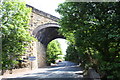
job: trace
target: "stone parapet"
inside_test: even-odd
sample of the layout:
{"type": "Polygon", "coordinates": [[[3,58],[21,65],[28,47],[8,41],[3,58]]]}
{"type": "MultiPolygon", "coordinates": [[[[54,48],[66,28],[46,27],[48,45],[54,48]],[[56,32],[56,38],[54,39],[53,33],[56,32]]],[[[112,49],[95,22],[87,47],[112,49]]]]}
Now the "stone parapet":
{"type": "Polygon", "coordinates": [[[60,19],[50,14],[44,12],[35,8],[34,7],[27,4],[25,5],[31,8],[32,8],[32,12],[36,13],[37,14],[50,19],[54,21],[58,21],[60,19]]]}
{"type": "Polygon", "coordinates": [[[88,70],[88,74],[90,78],[90,79],[95,80],[101,80],[100,77],[100,76],[94,69],[90,69],[88,70]]]}

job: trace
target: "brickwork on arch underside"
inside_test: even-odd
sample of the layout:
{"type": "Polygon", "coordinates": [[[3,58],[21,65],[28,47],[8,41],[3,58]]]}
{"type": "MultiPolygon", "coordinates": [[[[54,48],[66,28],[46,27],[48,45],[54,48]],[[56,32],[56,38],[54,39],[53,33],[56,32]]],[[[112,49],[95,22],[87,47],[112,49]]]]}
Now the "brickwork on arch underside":
{"type": "MultiPolygon", "coordinates": [[[[65,37],[59,34],[58,29],[60,28],[56,26],[54,27],[54,26],[50,26],[49,24],[48,27],[45,26],[46,28],[43,28],[41,29],[41,28],[39,30],[37,29],[37,31],[36,30],[34,32],[36,32],[35,34],[33,33],[33,35],[35,35],[35,36],[38,39],[38,41],[40,41],[42,44],[45,45],[46,47],[48,44],[51,41],[57,38],[64,38],[65,37]]],[[[43,25],[44,26],[44,25],[43,25]]]]}

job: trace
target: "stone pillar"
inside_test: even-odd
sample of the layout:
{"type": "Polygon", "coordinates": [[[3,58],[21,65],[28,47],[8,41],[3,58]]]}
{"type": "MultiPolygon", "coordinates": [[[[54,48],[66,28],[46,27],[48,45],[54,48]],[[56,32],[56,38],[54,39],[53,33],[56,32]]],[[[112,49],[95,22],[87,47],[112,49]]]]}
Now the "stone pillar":
{"type": "MultiPolygon", "coordinates": [[[[36,60],[32,61],[32,69],[38,69],[38,65],[37,60],[38,62],[37,50],[37,43],[35,42],[33,42],[32,51],[33,54],[30,56],[35,56],[36,58],[36,60]]],[[[30,68],[31,66],[31,61],[30,63],[30,68]]]]}
{"type": "Polygon", "coordinates": [[[38,42],[37,43],[37,51],[38,63],[38,68],[45,67],[46,65],[46,48],[42,43],[38,42]]]}

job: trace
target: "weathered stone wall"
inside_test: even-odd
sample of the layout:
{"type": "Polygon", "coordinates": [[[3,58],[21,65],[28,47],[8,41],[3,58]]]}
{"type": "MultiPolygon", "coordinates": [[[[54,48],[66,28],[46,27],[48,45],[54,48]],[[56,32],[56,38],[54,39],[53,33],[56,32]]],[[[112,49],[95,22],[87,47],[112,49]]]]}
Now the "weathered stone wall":
{"type": "MultiPolygon", "coordinates": [[[[51,15],[39,10],[34,8],[34,7],[27,5],[28,7],[32,8],[32,12],[31,16],[30,25],[31,28],[30,29],[31,34],[33,34],[34,29],[41,25],[48,23],[57,23],[58,19],[57,17],[51,15]]],[[[46,47],[42,44],[40,44],[42,43],[38,41],[34,41],[32,44],[31,49],[32,49],[31,54],[34,54],[32,55],[36,57],[36,59],[37,60],[33,61],[32,65],[34,65],[31,67],[35,68],[42,67],[46,65],[45,60],[46,62],[46,47]]]]}
{"type": "Polygon", "coordinates": [[[37,53],[38,61],[37,61],[39,69],[41,67],[47,66],[46,65],[46,48],[43,46],[45,45],[43,45],[39,42],[37,42],[37,53]]]}
{"type": "Polygon", "coordinates": [[[38,60],[37,56],[38,58],[37,52],[36,48],[37,50],[37,45],[36,47],[37,43],[35,42],[33,42],[31,47],[32,49],[32,51],[30,51],[34,54],[32,55],[36,57],[36,61],[35,59],[32,63],[32,68],[34,69],[38,68],[38,62],[37,64],[38,60]]]}
{"type": "Polygon", "coordinates": [[[56,21],[54,21],[43,16],[37,14],[33,12],[32,11],[31,18],[31,23],[30,21],[31,25],[30,23],[31,27],[31,31],[32,31],[39,26],[47,23],[56,23],[56,21]]]}

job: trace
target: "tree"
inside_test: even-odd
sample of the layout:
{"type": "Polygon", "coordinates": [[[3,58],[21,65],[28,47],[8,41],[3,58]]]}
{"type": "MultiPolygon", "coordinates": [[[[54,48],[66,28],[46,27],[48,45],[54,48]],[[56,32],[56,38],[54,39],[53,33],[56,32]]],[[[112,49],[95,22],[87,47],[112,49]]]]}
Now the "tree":
{"type": "Polygon", "coordinates": [[[74,62],[79,63],[79,55],[77,50],[75,46],[71,44],[67,47],[65,58],[65,60],[74,62]]]}
{"type": "Polygon", "coordinates": [[[51,42],[50,42],[47,47],[47,56],[46,54],[47,59],[47,63],[55,63],[55,60],[59,58],[59,55],[62,55],[62,51],[60,47],[60,43],[56,40],[55,40],[51,42]]]}
{"type": "Polygon", "coordinates": [[[4,0],[0,6],[0,11],[1,9],[0,16],[1,25],[2,33],[2,63],[1,61],[2,65],[2,69],[11,69],[16,62],[15,58],[16,59],[18,58],[22,55],[26,53],[26,51],[28,44],[30,44],[34,38],[30,35],[29,30],[30,26],[29,28],[29,24],[31,9],[26,7],[26,4],[23,2],[19,2],[19,0],[5,0],[5,2],[4,0]]]}
{"type": "Polygon", "coordinates": [[[82,62],[86,63],[83,65],[86,67],[94,67],[97,71],[101,73],[101,75],[107,78],[108,79],[120,79],[119,71],[118,70],[120,66],[119,61],[120,63],[120,27],[119,29],[120,23],[120,18],[119,20],[120,14],[120,5],[119,1],[118,3],[112,2],[114,3],[101,3],[103,2],[97,3],[83,3],[79,2],[79,3],[70,2],[66,2],[64,3],[59,5],[58,9],[57,10],[61,15],[61,19],[59,22],[62,27],[61,27],[60,31],[67,39],[71,39],[68,37],[70,37],[69,33],[71,33],[73,34],[73,38],[72,38],[75,45],[76,46],[81,58],[82,62]]]}

